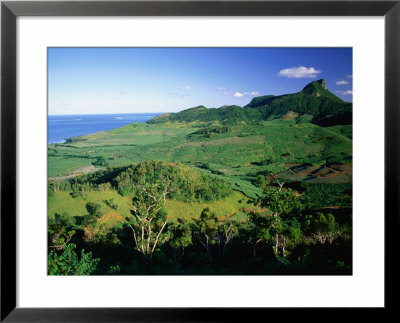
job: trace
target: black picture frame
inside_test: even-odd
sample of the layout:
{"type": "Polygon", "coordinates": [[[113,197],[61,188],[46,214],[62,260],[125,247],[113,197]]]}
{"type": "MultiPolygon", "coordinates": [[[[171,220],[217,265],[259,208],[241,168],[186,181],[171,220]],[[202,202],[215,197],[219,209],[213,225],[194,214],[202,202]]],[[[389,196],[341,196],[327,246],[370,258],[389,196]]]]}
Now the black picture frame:
{"type": "MultiPolygon", "coordinates": [[[[166,308],[16,308],[17,291],[16,286],[16,247],[17,243],[16,230],[16,134],[16,19],[20,16],[384,16],[385,22],[385,188],[385,308],[376,310],[376,315],[382,315],[382,310],[396,310],[396,292],[399,280],[395,264],[398,254],[397,243],[399,235],[399,172],[400,154],[399,143],[400,75],[400,0],[390,1],[267,1],[260,1],[68,1],[64,2],[54,1],[2,1],[1,6],[1,242],[1,321],[8,322],[128,322],[211,321],[237,321],[249,316],[255,320],[258,314],[264,315],[265,309],[252,309],[204,308],[198,309],[166,308]]],[[[286,309],[269,309],[279,315],[284,315],[286,309]]],[[[329,316],[335,315],[331,309],[329,316]]],[[[368,315],[373,315],[369,310],[368,315]]]]}

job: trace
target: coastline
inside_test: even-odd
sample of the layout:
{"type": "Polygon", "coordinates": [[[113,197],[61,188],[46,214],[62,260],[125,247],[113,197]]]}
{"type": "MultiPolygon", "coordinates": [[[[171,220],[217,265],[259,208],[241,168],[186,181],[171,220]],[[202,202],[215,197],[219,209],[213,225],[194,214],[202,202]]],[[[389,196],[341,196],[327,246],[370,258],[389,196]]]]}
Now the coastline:
{"type": "Polygon", "coordinates": [[[94,134],[100,132],[108,131],[125,126],[129,124],[137,122],[139,123],[143,123],[162,113],[113,113],[111,114],[103,114],[59,115],[48,115],[48,138],[47,143],[48,145],[55,144],[65,144],[68,139],[78,137],[94,134]]]}

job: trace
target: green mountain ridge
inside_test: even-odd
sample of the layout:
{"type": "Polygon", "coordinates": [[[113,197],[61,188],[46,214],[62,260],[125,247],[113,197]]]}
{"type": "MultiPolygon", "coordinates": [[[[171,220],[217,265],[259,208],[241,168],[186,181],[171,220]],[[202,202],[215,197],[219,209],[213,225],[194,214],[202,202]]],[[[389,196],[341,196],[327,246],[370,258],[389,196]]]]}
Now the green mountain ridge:
{"type": "Polygon", "coordinates": [[[223,106],[219,108],[207,108],[203,106],[199,106],[187,109],[177,113],[171,113],[160,115],[148,121],[149,124],[169,122],[207,122],[218,121],[223,124],[233,124],[240,121],[251,122],[266,120],[282,117],[290,111],[298,113],[300,117],[306,114],[312,116],[312,123],[322,126],[343,125],[352,124],[352,103],[345,102],[327,89],[325,80],[321,79],[312,82],[307,85],[300,91],[296,93],[274,96],[276,95],[269,95],[254,97],[249,104],[243,107],[235,105],[227,106],[223,106]]]}

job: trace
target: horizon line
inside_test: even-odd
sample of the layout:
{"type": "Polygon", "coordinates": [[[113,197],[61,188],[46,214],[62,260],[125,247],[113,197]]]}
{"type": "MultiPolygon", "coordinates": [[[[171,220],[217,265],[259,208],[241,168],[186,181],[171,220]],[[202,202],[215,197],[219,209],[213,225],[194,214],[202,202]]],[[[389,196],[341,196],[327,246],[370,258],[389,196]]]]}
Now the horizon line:
{"type": "Polygon", "coordinates": [[[74,116],[83,115],[104,115],[125,114],[151,114],[170,113],[176,113],[174,112],[126,112],[118,113],[120,112],[117,112],[113,113],[89,113],[71,114],[48,114],[48,116],[74,116]]]}

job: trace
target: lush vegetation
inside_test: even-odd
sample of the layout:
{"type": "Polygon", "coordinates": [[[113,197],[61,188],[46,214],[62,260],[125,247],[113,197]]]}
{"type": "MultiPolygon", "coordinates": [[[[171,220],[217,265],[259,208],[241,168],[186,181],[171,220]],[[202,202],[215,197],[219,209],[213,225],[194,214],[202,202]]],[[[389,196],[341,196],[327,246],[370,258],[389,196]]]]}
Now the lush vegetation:
{"type": "Polygon", "coordinates": [[[351,274],[351,214],[335,215],[329,210],[314,212],[307,209],[303,196],[289,188],[274,186],[267,187],[251,209],[247,204],[247,216],[242,220],[232,217],[220,218],[208,208],[204,208],[198,216],[190,218],[180,217],[170,218],[164,209],[165,199],[172,187],[168,178],[156,183],[141,181],[136,184],[136,192],[131,200],[130,212],[121,212],[115,204],[116,212],[104,213],[104,204],[93,202],[86,202],[86,211],[83,215],[72,217],[67,214],[54,217],[49,223],[49,273],[54,274],[233,274],[302,274],[306,273],[321,274],[331,273],[338,274],[351,274]],[[75,245],[79,245],[81,252],[80,258],[74,253],[75,245]]]}
{"type": "Polygon", "coordinates": [[[344,102],[327,90],[324,80],[311,83],[298,93],[279,96],[266,96],[254,98],[246,107],[226,106],[216,109],[208,109],[202,106],[176,113],[158,116],[146,123],[134,123],[114,130],[73,138],[62,144],[51,144],[48,148],[49,173],[48,210],[49,274],[53,275],[210,274],[352,274],[352,143],[351,104],[344,102]]]}
{"type": "Polygon", "coordinates": [[[179,162],[177,163],[157,161],[147,161],[136,164],[93,172],[72,179],[61,184],[56,182],[51,184],[48,189],[52,191],[71,191],[71,195],[76,196],[80,195],[85,191],[105,191],[115,189],[121,196],[130,196],[136,189],[135,185],[141,180],[148,182],[155,183],[159,182],[162,177],[168,177],[171,181],[172,190],[169,195],[169,198],[187,202],[192,201],[212,201],[221,199],[226,197],[232,193],[232,188],[230,183],[224,179],[209,175],[193,169],[179,162]]]}
{"type": "Polygon", "coordinates": [[[251,102],[243,108],[236,106],[224,106],[218,109],[208,109],[204,106],[200,106],[185,110],[175,114],[168,114],[159,116],[149,121],[149,123],[179,122],[183,121],[188,122],[207,122],[217,120],[224,124],[233,124],[239,121],[251,122],[271,119],[273,117],[285,115],[289,110],[303,115],[305,114],[313,116],[313,122],[317,124],[351,124],[351,118],[352,104],[345,102],[326,89],[326,85],[324,80],[319,80],[309,84],[301,91],[297,93],[278,96],[270,95],[253,98],[251,102]],[[334,116],[334,121],[330,119],[334,116]]]}

